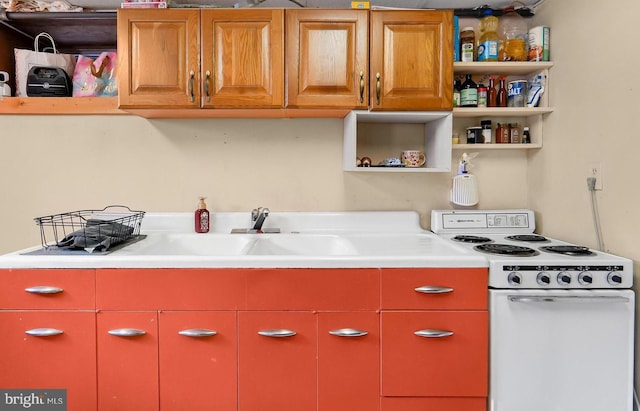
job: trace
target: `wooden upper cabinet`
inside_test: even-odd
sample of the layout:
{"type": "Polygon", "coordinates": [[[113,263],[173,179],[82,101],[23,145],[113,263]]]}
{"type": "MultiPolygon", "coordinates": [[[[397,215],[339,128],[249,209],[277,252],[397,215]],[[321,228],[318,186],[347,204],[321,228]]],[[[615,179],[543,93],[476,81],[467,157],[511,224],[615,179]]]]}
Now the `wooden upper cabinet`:
{"type": "Polygon", "coordinates": [[[370,109],[375,110],[452,110],[453,66],[453,11],[371,11],[370,80],[370,109]]]}
{"type": "Polygon", "coordinates": [[[178,108],[199,108],[199,96],[200,67],[199,58],[199,24],[200,14],[198,10],[134,9],[118,9],[118,39],[119,71],[118,75],[119,103],[120,108],[153,107],[178,108]]]}
{"type": "Polygon", "coordinates": [[[231,10],[202,10],[202,41],[203,107],[222,108],[284,108],[284,9],[265,9],[243,10],[229,9],[231,10]]]}
{"type": "Polygon", "coordinates": [[[368,46],[369,40],[368,11],[362,10],[287,9],[286,14],[287,87],[288,107],[325,108],[348,108],[352,109],[368,107],[368,46]]]}

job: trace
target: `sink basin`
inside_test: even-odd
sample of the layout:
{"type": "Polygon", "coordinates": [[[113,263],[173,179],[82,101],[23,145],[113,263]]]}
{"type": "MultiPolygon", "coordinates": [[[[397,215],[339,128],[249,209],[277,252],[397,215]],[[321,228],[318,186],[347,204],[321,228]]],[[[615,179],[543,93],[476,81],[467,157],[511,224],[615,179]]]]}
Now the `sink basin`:
{"type": "Polygon", "coordinates": [[[313,235],[295,234],[289,235],[284,234],[265,237],[258,237],[246,254],[255,255],[298,255],[321,256],[357,255],[358,254],[351,242],[339,236],[331,235],[313,235]]]}
{"type": "Polygon", "coordinates": [[[357,251],[351,242],[339,236],[331,235],[275,234],[221,234],[207,235],[191,233],[161,235],[152,239],[148,238],[132,251],[140,254],[151,255],[230,256],[254,255],[258,256],[281,255],[302,255],[317,256],[358,255],[357,251]]]}
{"type": "Polygon", "coordinates": [[[143,242],[139,243],[143,246],[135,251],[139,253],[147,255],[188,255],[211,256],[231,256],[244,255],[255,239],[249,236],[235,235],[207,235],[191,233],[185,233],[183,234],[171,234],[163,235],[153,239],[148,238],[143,242]]]}

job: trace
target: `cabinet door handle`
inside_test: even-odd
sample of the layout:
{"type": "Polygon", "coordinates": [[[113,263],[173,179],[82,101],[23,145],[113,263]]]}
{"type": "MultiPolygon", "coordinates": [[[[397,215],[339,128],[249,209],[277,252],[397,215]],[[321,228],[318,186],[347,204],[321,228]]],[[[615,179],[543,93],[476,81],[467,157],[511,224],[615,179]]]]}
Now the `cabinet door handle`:
{"type": "Polygon", "coordinates": [[[377,73],[376,74],[376,104],[379,105],[380,105],[381,84],[381,76],[379,72],[377,73]]]}
{"type": "Polygon", "coordinates": [[[216,331],[207,329],[186,329],[178,332],[178,334],[189,337],[205,337],[214,336],[218,333],[216,331]]]}
{"type": "Polygon", "coordinates": [[[434,329],[425,329],[423,330],[419,330],[414,332],[415,335],[420,337],[429,338],[437,338],[448,337],[454,335],[453,331],[434,329]]]}
{"type": "Polygon", "coordinates": [[[419,293],[430,294],[438,294],[449,293],[454,291],[454,289],[449,287],[435,286],[431,286],[427,285],[425,286],[417,287],[413,290],[419,293]]]}
{"type": "Polygon", "coordinates": [[[211,73],[208,69],[205,74],[206,74],[205,81],[205,85],[206,101],[209,102],[211,101],[210,90],[210,83],[211,73]]]}
{"type": "Polygon", "coordinates": [[[46,337],[58,335],[63,334],[63,331],[58,329],[50,328],[36,328],[29,330],[25,331],[26,334],[33,336],[42,337],[46,337]]]}
{"type": "Polygon", "coordinates": [[[34,294],[55,294],[60,293],[64,291],[62,288],[51,286],[32,286],[34,287],[29,287],[25,289],[25,293],[26,292],[34,294]]]}
{"type": "Polygon", "coordinates": [[[191,70],[190,73],[189,86],[190,102],[193,103],[195,102],[194,85],[194,81],[195,74],[193,70],[191,70]]]}
{"type": "Polygon", "coordinates": [[[343,337],[359,337],[367,335],[368,333],[367,331],[350,328],[344,328],[342,329],[338,329],[329,331],[329,334],[336,336],[343,337]]]}
{"type": "Polygon", "coordinates": [[[291,337],[296,335],[296,332],[292,330],[284,329],[270,329],[268,330],[262,330],[258,332],[258,334],[264,336],[269,337],[280,338],[287,337],[291,337]]]}
{"type": "Polygon", "coordinates": [[[360,103],[363,103],[364,99],[365,83],[364,76],[364,72],[362,71],[360,71],[360,103]]]}
{"type": "Polygon", "coordinates": [[[146,334],[146,331],[138,329],[130,328],[119,328],[121,329],[116,329],[110,330],[107,332],[111,335],[122,337],[130,337],[141,336],[146,334]]]}

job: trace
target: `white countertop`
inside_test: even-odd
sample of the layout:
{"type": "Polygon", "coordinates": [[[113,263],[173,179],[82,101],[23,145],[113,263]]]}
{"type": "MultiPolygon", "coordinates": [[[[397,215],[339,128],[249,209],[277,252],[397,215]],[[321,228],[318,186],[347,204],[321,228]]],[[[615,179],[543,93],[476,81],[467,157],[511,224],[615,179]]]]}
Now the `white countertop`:
{"type": "Polygon", "coordinates": [[[486,258],[466,248],[451,243],[420,227],[418,212],[272,212],[266,220],[263,228],[279,228],[282,234],[230,234],[232,228],[247,228],[250,224],[250,213],[212,213],[212,230],[206,234],[194,234],[194,213],[146,213],[140,231],[146,238],[106,254],[66,255],[24,255],[42,247],[36,246],[0,256],[0,268],[303,268],[372,268],[395,267],[489,267],[486,258]]]}

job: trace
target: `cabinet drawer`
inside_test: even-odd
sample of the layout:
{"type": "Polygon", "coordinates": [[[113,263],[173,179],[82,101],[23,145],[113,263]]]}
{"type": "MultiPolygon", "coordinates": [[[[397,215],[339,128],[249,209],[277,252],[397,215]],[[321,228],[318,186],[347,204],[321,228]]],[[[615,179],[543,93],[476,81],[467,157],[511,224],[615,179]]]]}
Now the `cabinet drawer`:
{"type": "Polygon", "coordinates": [[[19,270],[0,270],[0,309],[95,309],[95,281],[94,270],[46,269],[21,269],[19,270]]]}
{"type": "Polygon", "coordinates": [[[316,309],[339,310],[354,310],[377,309],[379,305],[379,280],[378,271],[373,269],[164,269],[98,269],[96,276],[96,306],[102,310],[279,310],[311,310],[316,309]]]}
{"type": "Polygon", "coordinates": [[[381,401],[381,411],[449,411],[486,411],[487,407],[487,400],[483,397],[413,397],[401,398],[395,397],[391,398],[387,397],[383,397],[381,401]]]}
{"type": "Polygon", "coordinates": [[[454,309],[486,309],[488,294],[488,270],[484,268],[418,268],[414,269],[382,269],[381,290],[381,303],[383,309],[437,309],[441,310],[454,309]]]}
{"type": "Polygon", "coordinates": [[[382,322],[382,395],[387,396],[437,396],[454,397],[463,396],[480,397],[488,395],[488,311],[453,311],[407,312],[381,312],[382,322]],[[435,334],[441,331],[453,333],[448,336],[435,334]],[[420,330],[425,336],[416,335],[420,330]]]}

